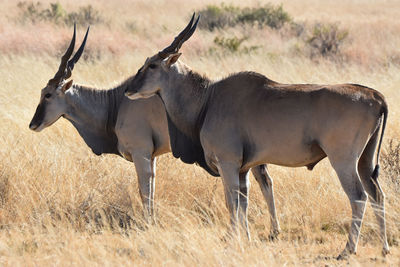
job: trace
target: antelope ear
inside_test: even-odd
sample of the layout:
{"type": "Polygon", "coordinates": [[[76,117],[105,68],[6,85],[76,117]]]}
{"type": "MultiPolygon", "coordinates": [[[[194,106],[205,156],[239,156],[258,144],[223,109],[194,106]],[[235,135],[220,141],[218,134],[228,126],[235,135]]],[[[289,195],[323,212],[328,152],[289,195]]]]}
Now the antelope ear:
{"type": "Polygon", "coordinates": [[[167,59],[166,65],[169,67],[175,63],[176,63],[177,59],[178,60],[182,53],[177,53],[170,55],[167,59]]]}
{"type": "Polygon", "coordinates": [[[67,90],[72,86],[73,82],[73,80],[70,80],[66,83],[65,83],[61,90],[65,93],[66,91],[67,90]]]}

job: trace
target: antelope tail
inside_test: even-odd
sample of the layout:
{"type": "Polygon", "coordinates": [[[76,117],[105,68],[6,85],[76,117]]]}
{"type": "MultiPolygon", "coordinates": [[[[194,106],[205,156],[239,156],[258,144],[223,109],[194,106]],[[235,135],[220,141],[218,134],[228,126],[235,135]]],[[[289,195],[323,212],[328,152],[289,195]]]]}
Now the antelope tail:
{"type": "Polygon", "coordinates": [[[385,102],[383,103],[381,110],[381,116],[383,113],[383,119],[382,130],[380,138],[377,152],[377,156],[376,160],[377,163],[373,172],[371,176],[373,180],[376,180],[378,178],[379,174],[379,168],[380,170],[379,162],[379,158],[381,147],[382,142],[386,125],[388,113],[388,108],[385,102]]]}

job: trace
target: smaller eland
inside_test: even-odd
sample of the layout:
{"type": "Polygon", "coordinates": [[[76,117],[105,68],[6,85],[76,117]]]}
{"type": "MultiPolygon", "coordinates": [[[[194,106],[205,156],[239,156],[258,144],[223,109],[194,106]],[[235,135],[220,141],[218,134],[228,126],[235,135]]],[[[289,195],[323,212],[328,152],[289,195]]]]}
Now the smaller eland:
{"type": "MultiPolygon", "coordinates": [[[[30,124],[30,129],[38,132],[53,124],[62,116],[72,123],[86,143],[97,156],[106,153],[117,154],[134,163],[138,178],[139,190],[143,205],[146,218],[154,218],[154,200],[156,163],[156,157],[170,151],[170,145],[167,126],[167,118],[160,96],[155,96],[145,99],[132,101],[124,97],[124,93],[134,77],[130,77],[120,85],[112,89],[104,90],[77,85],[70,79],[74,66],[78,61],[84,49],[89,30],[88,29],[81,45],[74,56],[70,59],[74,49],[76,32],[75,26],[73,37],[67,50],[63,56],[58,70],[56,74],[41,91],[40,101],[30,124]]],[[[266,165],[260,165],[251,169],[258,182],[269,207],[272,227],[270,237],[274,239],[280,230],[275,208],[272,179],[268,174],[266,165]]]]}
{"type": "Polygon", "coordinates": [[[160,98],[156,96],[145,100],[131,101],[124,97],[124,92],[133,77],[129,78],[119,86],[106,90],[99,89],[73,84],[71,77],[74,66],[78,61],[84,49],[89,31],[88,29],[81,45],[73,57],[71,58],[74,48],[76,36],[76,27],[74,27],[73,37],[67,50],[63,56],[58,71],[42,90],[39,104],[29,126],[30,129],[38,132],[50,126],[62,117],[70,121],[87,144],[97,156],[105,153],[116,154],[135,164],[138,180],[139,190],[146,218],[148,219],[153,216],[155,180],[156,157],[170,151],[170,147],[165,112],[160,98]]]}

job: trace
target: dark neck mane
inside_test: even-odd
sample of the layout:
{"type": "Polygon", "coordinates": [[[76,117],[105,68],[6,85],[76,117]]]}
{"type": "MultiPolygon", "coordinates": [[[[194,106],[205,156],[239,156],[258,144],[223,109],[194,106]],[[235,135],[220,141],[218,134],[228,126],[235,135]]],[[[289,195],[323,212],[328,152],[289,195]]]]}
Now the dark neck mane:
{"type": "Polygon", "coordinates": [[[211,80],[208,77],[204,76],[203,76],[192,70],[189,70],[189,71],[186,76],[187,81],[189,81],[192,85],[192,87],[194,91],[200,93],[198,94],[202,94],[206,93],[207,89],[208,89],[210,84],[211,84],[211,80]]]}
{"type": "Polygon", "coordinates": [[[191,70],[190,70],[188,74],[187,75],[187,80],[191,83],[194,94],[195,94],[194,97],[199,99],[201,102],[201,107],[197,115],[196,123],[195,127],[196,126],[195,130],[198,132],[203,123],[204,119],[205,112],[209,98],[210,97],[212,92],[211,93],[212,88],[210,87],[211,81],[208,77],[204,76],[201,75],[191,70]]]}
{"type": "Polygon", "coordinates": [[[168,126],[173,156],[179,158],[184,162],[189,164],[196,163],[214,176],[218,176],[218,174],[208,166],[205,160],[204,152],[200,142],[200,131],[203,124],[208,104],[208,101],[212,94],[212,87],[210,87],[211,81],[207,78],[187,68],[185,72],[177,77],[171,77],[175,88],[168,88],[171,90],[176,90],[177,94],[174,95],[168,107],[166,106],[167,110],[168,126]],[[171,103],[179,103],[172,105],[171,103]]]}

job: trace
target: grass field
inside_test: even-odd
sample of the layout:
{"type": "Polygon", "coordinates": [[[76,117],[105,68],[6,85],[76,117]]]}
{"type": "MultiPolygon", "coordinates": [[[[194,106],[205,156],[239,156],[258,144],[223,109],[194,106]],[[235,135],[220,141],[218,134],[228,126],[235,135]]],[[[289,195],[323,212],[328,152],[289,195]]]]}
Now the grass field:
{"type": "MultiPolygon", "coordinates": [[[[58,20],[42,19],[32,20],[36,13],[25,13],[27,3],[18,5],[18,1],[0,1],[0,181],[0,265],[8,266],[85,265],[144,265],[189,266],[193,265],[224,266],[254,265],[259,266],[303,265],[312,266],[340,265],[361,266],[400,266],[400,260],[400,161],[400,125],[397,120],[400,113],[400,2],[393,0],[382,1],[358,0],[319,1],[315,0],[271,1],[274,5],[282,4],[294,23],[303,29],[301,33],[295,33],[289,24],[277,29],[246,24],[214,30],[199,29],[183,47],[181,60],[199,72],[215,79],[243,70],[257,71],[276,81],[288,83],[359,83],[376,89],[384,94],[389,105],[389,118],[383,145],[380,181],[386,194],[387,226],[391,254],[383,259],[377,226],[371,207],[367,206],[357,254],[347,261],[335,261],[336,257],[344,247],[351,218],[350,205],[328,160],[324,160],[311,172],[303,168],[269,167],[274,180],[277,209],[282,231],[279,240],[272,242],[267,239],[270,228],[268,210],[255,180],[251,178],[249,218],[253,241],[241,240],[223,241],[229,221],[220,180],[209,176],[197,166],[186,165],[167,154],[160,157],[157,162],[156,203],[157,225],[144,224],[139,194],[130,197],[129,187],[138,193],[134,165],[119,157],[107,155],[95,156],[68,121],[62,119],[39,134],[27,128],[39,100],[40,91],[57,70],[60,58],[72,35],[72,27],[60,20],[69,13],[91,4],[98,22],[93,22],[84,57],[75,67],[73,77],[76,83],[105,88],[112,88],[135,73],[147,57],[167,45],[187,22],[193,12],[204,9],[216,1],[122,1],[59,1],[63,9],[58,20]],[[318,54],[309,42],[314,25],[334,23],[349,34],[340,44],[340,51],[326,55],[318,54]],[[242,41],[236,49],[217,44],[215,37],[242,41]]],[[[234,5],[242,7],[260,7],[259,1],[246,0],[234,5]]],[[[78,43],[83,37],[86,24],[78,27],[78,43]]],[[[52,1],[42,1],[39,10],[49,8],[52,1]]]]}

